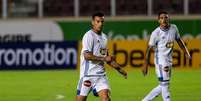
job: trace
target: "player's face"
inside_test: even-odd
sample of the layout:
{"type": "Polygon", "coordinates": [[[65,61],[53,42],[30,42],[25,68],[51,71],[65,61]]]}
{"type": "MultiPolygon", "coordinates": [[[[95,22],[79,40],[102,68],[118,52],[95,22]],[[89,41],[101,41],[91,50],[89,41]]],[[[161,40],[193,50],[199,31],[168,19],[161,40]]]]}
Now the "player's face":
{"type": "Polygon", "coordinates": [[[164,27],[169,25],[169,18],[168,14],[160,14],[158,21],[160,25],[160,26],[164,26],[164,27]]]}
{"type": "Polygon", "coordinates": [[[100,17],[96,16],[95,17],[92,21],[93,30],[99,33],[100,32],[101,32],[103,27],[104,21],[104,17],[100,17]]]}

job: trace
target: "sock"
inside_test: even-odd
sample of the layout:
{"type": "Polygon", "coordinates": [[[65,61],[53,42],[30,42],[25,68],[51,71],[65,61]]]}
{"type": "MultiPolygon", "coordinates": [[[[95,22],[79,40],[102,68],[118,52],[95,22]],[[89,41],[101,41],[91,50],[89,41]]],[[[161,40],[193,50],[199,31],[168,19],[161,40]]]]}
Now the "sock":
{"type": "Polygon", "coordinates": [[[170,101],[170,97],[169,86],[169,82],[168,81],[166,82],[161,82],[161,86],[162,94],[163,101],[170,101]]]}
{"type": "Polygon", "coordinates": [[[159,85],[153,89],[152,90],[142,101],[151,101],[152,100],[161,93],[161,86],[159,85]]]}

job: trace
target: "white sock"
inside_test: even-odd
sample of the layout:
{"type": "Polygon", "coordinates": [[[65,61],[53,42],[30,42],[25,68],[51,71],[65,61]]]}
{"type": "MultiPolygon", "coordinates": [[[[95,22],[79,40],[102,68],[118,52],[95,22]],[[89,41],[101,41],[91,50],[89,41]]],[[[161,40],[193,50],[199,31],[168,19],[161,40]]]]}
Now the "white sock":
{"type": "Polygon", "coordinates": [[[142,101],[151,101],[152,100],[161,93],[161,89],[162,90],[160,85],[159,85],[153,89],[152,90],[142,101]]]}
{"type": "Polygon", "coordinates": [[[170,97],[169,86],[169,82],[165,82],[161,83],[162,96],[163,100],[164,101],[170,101],[170,97]]]}

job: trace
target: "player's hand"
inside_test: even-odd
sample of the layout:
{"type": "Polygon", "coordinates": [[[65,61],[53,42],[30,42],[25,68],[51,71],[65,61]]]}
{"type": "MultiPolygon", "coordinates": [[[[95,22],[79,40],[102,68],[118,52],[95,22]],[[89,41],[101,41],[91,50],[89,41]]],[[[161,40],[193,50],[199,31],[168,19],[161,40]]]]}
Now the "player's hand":
{"type": "Polygon", "coordinates": [[[106,56],[105,58],[104,56],[104,61],[108,63],[113,61],[113,57],[111,56],[106,56]]]}
{"type": "Polygon", "coordinates": [[[126,80],[127,78],[127,72],[122,69],[119,69],[118,72],[122,75],[123,75],[126,80]]]}
{"type": "Polygon", "coordinates": [[[189,57],[187,58],[191,59],[193,58],[189,55],[189,57]]]}
{"type": "Polygon", "coordinates": [[[142,72],[145,77],[148,73],[148,65],[149,64],[145,63],[142,68],[142,72]]]}
{"type": "Polygon", "coordinates": [[[190,54],[186,54],[186,57],[188,57],[188,59],[192,59],[191,55],[190,54]]]}
{"type": "Polygon", "coordinates": [[[122,69],[121,66],[115,61],[113,60],[109,63],[108,63],[110,66],[117,70],[120,74],[124,76],[125,79],[127,79],[127,72],[122,69]]]}

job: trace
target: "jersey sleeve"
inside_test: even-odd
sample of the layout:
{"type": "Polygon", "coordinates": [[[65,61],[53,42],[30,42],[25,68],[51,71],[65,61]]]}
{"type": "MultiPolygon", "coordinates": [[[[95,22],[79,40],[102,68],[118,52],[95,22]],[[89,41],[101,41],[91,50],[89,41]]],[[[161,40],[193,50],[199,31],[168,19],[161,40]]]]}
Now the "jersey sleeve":
{"type": "Polygon", "coordinates": [[[106,47],[108,47],[108,43],[107,45],[108,41],[108,36],[107,35],[103,33],[103,34],[105,41],[106,47]]]}
{"type": "Polygon", "coordinates": [[[155,31],[153,32],[152,33],[149,40],[149,46],[155,46],[156,45],[156,41],[157,33],[155,31]]]}
{"type": "Polygon", "coordinates": [[[175,38],[176,40],[180,38],[179,30],[178,29],[176,25],[174,25],[176,30],[175,38]]]}
{"type": "Polygon", "coordinates": [[[83,38],[82,41],[82,47],[84,51],[92,52],[93,50],[93,38],[91,34],[90,33],[86,33],[83,38]]]}

